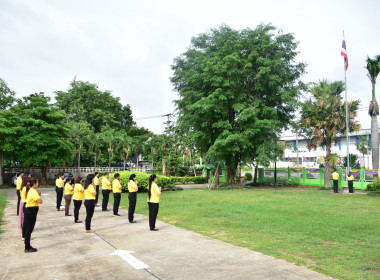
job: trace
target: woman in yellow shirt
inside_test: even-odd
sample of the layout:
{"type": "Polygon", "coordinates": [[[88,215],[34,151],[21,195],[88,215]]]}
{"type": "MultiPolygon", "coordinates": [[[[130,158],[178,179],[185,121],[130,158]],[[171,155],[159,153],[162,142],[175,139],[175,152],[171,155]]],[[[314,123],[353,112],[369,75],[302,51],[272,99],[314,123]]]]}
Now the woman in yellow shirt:
{"type": "Polygon", "coordinates": [[[30,178],[30,185],[27,185],[26,190],[26,196],[25,215],[24,219],[25,227],[25,253],[36,252],[37,250],[30,245],[30,241],[32,232],[33,232],[36,221],[39,208],[39,204],[42,204],[41,192],[38,188],[38,180],[35,178],[30,178]]]}
{"type": "Polygon", "coordinates": [[[149,212],[149,222],[150,230],[152,231],[156,231],[160,230],[155,227],[155,225],[157,216],[159,208],[159,204],[160,196],[162,191],[161,187],[158,187],[156,183],[157,181],[157,177],[154,173],[149,177],[148,192],[148,200],[149,212]]]}
{"type": "Polygon", "coordinates": [[[353,193],[353,187],[354,175],[353,177],[352,172],[349,172],[348,174],[347,181],[348,179],[348,183],[349,193],[353,193]]]}
{"type": "Polygon", "coordinates": [[[81,207],[82,203],[82,202],[84,199],[84,188],[81,183],[82,183],[82,179],[81,177],[77,177],[75,180],[74,191],[73,199],[74,205],[74,222],[77,223],[81,223],[81,221],[79,219],[79,211],[81,207]]]}
{"type": "Polygon", "coordinates": [[[27,185],[31,186],[30,185],[30,177],[25,176],[22,178],[22,182],[20,190],[21,204],[20,202],[18,221],[18,228],[21,229],[22,233],[22,240],[26,239],[25,238],[25,230],[24,215],[25,211],[26,197],[25,197],[27,185]]]}
{"type": "Polygon", "coordinates": [[[65,183],[64,191],[65,209],[65,216],[71,216],[73,215],[69,214],[69,210],[73,194],[74,186],[74,178],[66,178],[65,183]]]}
{"type": "Polygon", "coordinates": [[[107,172],[105,172],[102,181],[102,193],[103,197],[102,202],[102,211],[111,211],[107,209],[108,205],[109,198],[109,194],[111,191],[111,184],[109,180],[109,173],[107,172]]]}
{"type": "Polygon", "coordinates": [[[84,189],[85,189],[85,200],[84,204],[86,208],[86,218],[85,225],[87,233],[91,233],[95,232],[91,229],[91,222],[94,212],[95,207],[96,191],[94,185],[94,174],[89,174],[87,176],[84,189]]]}
{"type": "Polygon", "coordinates": [[[336,169],[334,169],[334,172],[332,174],[333,183],[333,187],[334,193],[338,193],[338,185],[339,175],[336,169]]]}
{"type": "Polygon", "coordinates": [[[56,204],[57,211],[61,211],[61,204],[63,195],[64,185],[64,180],[63,182],[64,177],[64,173],[62,172],[60,172],[56,181],[56,185],[57,201],[56,199],[57,206],[56,204]]]}
{"type": "Polygon", "coordinates": [[[17,178],[16,185],[16,193],[18,198],[17,205],[17,215],[19,215],[20,201],[21,199],[20,192],[22,181],[22,177],[23,179],[24,172],[20,172],[17,178]]]}
{"type": "Polygon", "coordinates": [[[138,185],[137,187],[138,182],[135,174],[131,174],[129,178],[128,188],[129,194],[128,199],[129,197],[129,204],[128,215],[129,223],[136,223],[136,221],[134,219],[134,215],[137,197],[138,185]]]}
{"type": "Polygon", "coordinates": [[[96,195],[95,202],[95,206],[100,206],[98,205],[99,189],[100,182],[99,179],[99,174],[100,173],[96,172],[93,174],[95,175],[94,180],[94,185],[96,189],[96,195]]]}
{"type": "Polygon", "coordinates": [[[115,179],[113,180],[112,184],[114,196],[113,217],[114,216],[120,216],[118,213],[121,197],[122,187],[120,179],[120,174],[118,173],[117,172],[114,176],[115,179]]]}

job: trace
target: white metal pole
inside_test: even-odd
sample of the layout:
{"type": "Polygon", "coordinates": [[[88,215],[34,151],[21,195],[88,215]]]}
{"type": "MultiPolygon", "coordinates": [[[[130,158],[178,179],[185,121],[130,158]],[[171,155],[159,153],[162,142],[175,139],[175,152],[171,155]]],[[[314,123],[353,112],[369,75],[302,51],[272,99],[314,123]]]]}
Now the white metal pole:
{"type": "Polygon", "coordinates": [[[348,178],[347,180],[349,169],[350,171],[350,165],[349,146],[349,139],[350,141],[349,132],[349,116],[348,107],[347,94],[347,90],[346,71],[346,64],[344,59],[344,64],[345,82],[345,93],[346,111],[346,136],[347,154],[347,159],[346,178],[346,186],[348,186],[348,178]]]}

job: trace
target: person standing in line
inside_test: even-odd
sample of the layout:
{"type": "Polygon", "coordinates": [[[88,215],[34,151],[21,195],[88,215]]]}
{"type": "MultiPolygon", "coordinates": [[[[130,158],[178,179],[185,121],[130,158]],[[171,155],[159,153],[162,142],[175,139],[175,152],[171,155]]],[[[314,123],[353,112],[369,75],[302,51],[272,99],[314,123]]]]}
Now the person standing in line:
{"type": "Polygon", "coordinates": [[[39,204],[42,204],[43,202],[41,198],[41,192],[38,188],[38,180],[35,178],[30,178],[30,185],[27,185],[26,190],[26,194],[25,217],[24,221],[25,225],[25,253],[35,252],[38,250],[30,245],[31,235],[34,229],[36,223],[37,215],[39,208],[39,204]]]}
{"type": "Polygon", "coordinates": [[[28,185],[30,188],[30,177],[23,176],[22,183],[20,191],[21,200],[19,212],[18,221],[18,228],[21,229],[22,233],[22,239],[24,242],[25,238],[25,227],[24,218],[26,199],[26,189],[28,185]]]}
{"type": "Polygon", "coordinates": [[[17,216],[19,215],[20,201],[21,200],[20,191],[22,183],[22,180],[24,173],[25,172],[21,171],[18,176],[17,178],[16,185],[16,193],[18,198],[17,205],[17,216]]]}
{"type": "Polygon", "coordinates": [[[118,173],[117,172],[114,176],[115,179],[114,179],[112,183],[114,199],[113,212],[113,216],[120,216],[118,213],[121,197],[122,187],[120,179],[120,174],[118,173]]]}
{"type": "Polygon", "coordinates": [[[63,196],[64,184],[63,177],[64,179],[64,173],[62,172],[60,172],[56,181],[57,200],[57,206],[56,204],[57,211],[61,211],[61,204],[63,196]]]}
{"type": "Polygon", "coordinates": [[[137,187],[138,181],[135,174],[131,174],[129,178],[128,186],[129,196],[128,195],[129,200],[129,204],[128,215],[129,223],[136,223],[136,221],[134,219],[134,215],[137,197],[138,185],[137,187]]]}
{"type": "Polygon", "coordinates": [[[96,193],[95,206],[99,207],[97,206],[99,206],[98,202],[99,192],[99,185],[100,183],[99,178],[99,174],[100,173],[96,172],[93,174],[95,175],[94,180],[94,185],[96,189],[96,193]]]}
{"type": "Polygon", "coordinates": [[[339,175],[336,169],[334,167],[334,172],[332,174],[333,183],[333,187],[334,193],[338,193],[338,185],[339,175]]]}
{"type": "Polygon", "coordinates": [[[84,192],[85,191],[81,183],[82,183],[82,179],[81,177],[77,177],[75,180],[74,191],[73,199],[74,205],[74,222],[77,223],[81,223],[81,221],[79,219],[79,211],[81,207],[85,195],[84,192]]]}
{"type": "Polygon", "coordinates": [[[66,178],[65,183],[64,191],[65,209],[65,216],[72,216],[69,212],[69,210],[73,194],[74,186],[74,178],[66,178]]]}
{"type": "Polygon", "coordinates": [[[108,207],[109,195],[111,191],[111,184],[109,180],[109,173],[107,172],[105,172],[102,181],[102,193],[103,197],[102,204],[102,211],[111,211],[107,209],[108,207]]]}
{"type": "Polygon", "coordinates": [[[151,231],[156,231],[160,230],[155,227],[155,226],[157,215],[158,215],[159,205],[160,196],[162,191],[162,188],[157,186],[157,177],[154,173],[149,177],[148,192],[148,197],[149,217],[149,226],[151,231]]]}
{"type": "Polygon", "coordinates": [[[348,187],[350,195],[352,193],[353,193],[354,188],[353,187],[354,176],[353,176],[352,172],[349,172],[348,175],[347,179],[348,181],[348,187]]]}
{"type": "Polygon", "coordinates": [[[84,204],[86,208],[86,218],[85,225],[86,231],[87,233],[91,233],[95,232],[91,229],[91,222],[94,212],[95,206],[96,192],[94,184],[94,174],[88,174],[86,180],[84,190],[85,188],[85,200],[84,204]]]}

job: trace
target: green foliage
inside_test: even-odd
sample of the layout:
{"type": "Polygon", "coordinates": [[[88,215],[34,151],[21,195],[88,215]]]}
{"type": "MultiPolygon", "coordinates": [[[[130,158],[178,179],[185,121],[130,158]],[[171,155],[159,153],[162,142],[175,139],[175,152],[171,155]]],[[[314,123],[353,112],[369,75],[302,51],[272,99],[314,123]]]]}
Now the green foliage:
{"type": "Polygon", "coordinates": [[[250,162],[262,153],[271,154],[274,150],[266,146],[268,139],[277,139],[276,134],[283,128],[287,127],[293,118],[298,105],[298,98],[304,86],[299,80],[305,69],[305,64],[295,62],[297,45],[292,34],[284,34],[271,25],[259,25],[255,30],[247,29],[236,31],[223,24],[219,29],[213,29],[209,32],[201,34],[193,38],[187,51],[175,59],[172,68],[174,72],[171,81],[180,98],[175,102],[179,115],[177,124],[183,134],[187,135],[199,151],[207,152],[207,159],[215,164],[224,162],[227,166],[227,180],[233,181],[237,166],[242,161],[250,162]],[[266,148],[259,150],[264,144],[266,148]]]}
{"type": "Polygon", "coordinates": [[[0,110],[5,110],[9,108],[14,102],[15,100],[14,95],[15,97],[15,92],[8,88],[7,84],[1,77],[0,80],[0,110]]]}
{"type": "Polygon", "coordinates": [[[252,181],[252,177],[253,178],[251,173],[245,173],[245,176],[244,176],[247,181],[252,181]]]}
{"type": "Polygon", "coordinates": [[[371,192],[372,193],[380,194],[380,178],[376,178],[373,182],[373,183],[367,185],[367,191],[371,192]]]}
{"type": "MultiPolygon", "coordinates": [[[[138,182],[139,191],[146,191],[148,186],[150,174],[140,172],[136,171],[119,171],[120,176],[120,180],[122,181],[123,192],[127,192],[128,186],[129,178],[131,174],[135,174],[138,182]]],[[[177,183],[185,184],[191,182],[195,184],[201,184],[207,182],[207,177],[168,177],[160,175],[157,175],[158,180],[157,182],[158,186],[164,187],[170,185],[177,183]]],[[[109,177],[111,181],[114,179],[114,175],[116,172],[110,173],[109,177]]],[[[104,176],[104,172],[99,172],[100,176],[104,176]]],[[[100,181],[101,183],[101,178],[100,181]]]]}
{"type": "MultiPolygon", "coordinates": [[[[350,160],[350,168],[355,169],[359,169],[361,168],[360,163],[359,156],[355,154],[350,154],[349,158],[350,160]]],[[[347,167],[347,156],[344,156],[343,159],[343,167],[347,167]]]]}

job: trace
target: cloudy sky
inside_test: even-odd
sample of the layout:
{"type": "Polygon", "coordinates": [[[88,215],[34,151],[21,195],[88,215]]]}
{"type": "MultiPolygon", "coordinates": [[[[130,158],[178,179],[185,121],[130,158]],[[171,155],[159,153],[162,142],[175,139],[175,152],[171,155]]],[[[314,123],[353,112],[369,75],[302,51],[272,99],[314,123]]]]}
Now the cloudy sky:
{"type": "MultiPolygon", "coordinates": [[[[174,111],[173,101],[176,97],[169,79],[172,74],[170,67],[174,58],[184,52],[190,44],[191,37],[224,23],[235,29],[254,28],[261,23],[271,23],[287,33],[293,33],[299,44],[299,60],[308,63],[307,74],[302,78],[306,82],[328,79],[332,81],[344,79],[343,59],[340,55],[343,29],[345,32],[350,66],[347,73],[349,99],[361,99],[362,105],[359,115],[363,128],[370,128],[370,121],[367,110],[371,95],[371,86],[364,69],[366,56],[380,55],[380,0],[346,1],[276,1],[272,0],[262,1],[210,1],[206,0],[180,1],[78,0],[0,0],[0,75],[20,97],[36,92],[44,92],[53,97],[56,90],[66,90],[74,76],[79,80],[89,81],[98,85],[101,90],[109,90],[125,104],[130,104],[135,119],[163,115],[174,111]]],[[[163,132],[165,118],[138,120],[137,125],[144,126],[157,133],[163,132]]]]}

